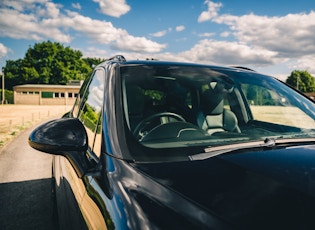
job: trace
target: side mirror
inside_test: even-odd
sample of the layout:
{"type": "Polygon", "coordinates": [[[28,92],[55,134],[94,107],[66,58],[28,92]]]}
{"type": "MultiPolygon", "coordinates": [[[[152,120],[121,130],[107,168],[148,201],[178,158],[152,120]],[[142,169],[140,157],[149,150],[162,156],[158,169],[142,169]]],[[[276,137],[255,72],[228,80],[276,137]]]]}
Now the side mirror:
{"type": "Polygon", "coordinates": [[[29,145],[33,148],[40,151],[56,155],[61,155],[67,158],[73,166],[79,177],[82,177],[89,168],[87,160],[85,156],[88,146],[88,140],[87,136],[86,131],[83,125],[78,119],[74,118],[63,118],[59,119],[53,120],[43,124],[33,130],[29,137],[29,145]]]}

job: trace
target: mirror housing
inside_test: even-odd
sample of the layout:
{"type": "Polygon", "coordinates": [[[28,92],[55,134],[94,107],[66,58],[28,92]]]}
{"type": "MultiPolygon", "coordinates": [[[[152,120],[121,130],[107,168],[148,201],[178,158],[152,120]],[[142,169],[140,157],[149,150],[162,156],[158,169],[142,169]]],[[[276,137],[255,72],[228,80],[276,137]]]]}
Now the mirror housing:
{"type": "Polygon", "coordinates": [[[70,162],[74,168],[77,174],[80,178],[87,172],[90,167],[88,165],[88,161],[85,154],[88,148],[88,139],[86,131],[82,123],[76,118],[62,118],[60,119],[53,120],[39,126],[33,130],[29,137],[29,145],[33,148],[40,151],[56,155],[60,155],[66,157],[70,162]]]}

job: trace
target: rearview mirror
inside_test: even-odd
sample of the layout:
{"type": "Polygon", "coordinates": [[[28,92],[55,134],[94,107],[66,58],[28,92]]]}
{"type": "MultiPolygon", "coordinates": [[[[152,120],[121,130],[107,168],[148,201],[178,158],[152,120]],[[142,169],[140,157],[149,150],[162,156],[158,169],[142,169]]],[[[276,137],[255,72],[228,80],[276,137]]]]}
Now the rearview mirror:
{"type": "Polygon", "coordinates": [[[43,124],[33,130],[29,137],[29,145],[33,148],[38,150],[44,152],[57,155],[61,155],[67,158],[70,162],[76,171],[80,178],[88,169],[87,161],[85,156],[85,152],[88,146],[88,140],[87,135],[85,129],[83,125],[78,119],[74,118],[62,118],[60,119],[53,120],[43,124]]]}

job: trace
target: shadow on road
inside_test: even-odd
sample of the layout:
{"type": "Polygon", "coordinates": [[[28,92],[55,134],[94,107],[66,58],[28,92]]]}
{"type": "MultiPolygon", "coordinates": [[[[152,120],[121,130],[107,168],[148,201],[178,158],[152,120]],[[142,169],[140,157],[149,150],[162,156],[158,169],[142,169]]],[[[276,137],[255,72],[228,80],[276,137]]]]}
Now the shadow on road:
{"type": "Polygon", "coordinates": [[[53,194],[51,190],[52,186],[52,178],[40,179],[27,181],[4,183],[0,184],[0,230],[31,229],[37,229],[54,230],[58,229],[58,222],[56,216],[54,204],[55,204],[53,194]]]}

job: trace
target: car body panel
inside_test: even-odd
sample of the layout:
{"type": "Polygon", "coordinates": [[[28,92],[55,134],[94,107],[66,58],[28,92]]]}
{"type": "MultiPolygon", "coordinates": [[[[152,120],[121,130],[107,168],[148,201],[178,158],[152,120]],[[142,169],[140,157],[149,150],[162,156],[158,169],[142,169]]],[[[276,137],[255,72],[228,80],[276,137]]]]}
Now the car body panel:
{"type": "Polygon", "coordinates": [[[87,225],[80,208],[80,203],[83,197],[86,193],[81,179],[77,179],[77,176],[70,163],[65,157],[59,156],[54,156],[53,161],[53,174],[55,181],[55,185],[54,189],[55,191],[57,208],[58,212],[59,228],[62,229],[67,229],[71,228],[80,229],[88,229],[87,225]]]}
{"type": "Polygon", "coordinates": [[[217,216],[201,207],[196,203],[186,199],[178,191],[173,191],[156,180],[138,169],[134,165],[118,159],[112,159],[114,167],[108,174],[109,187],[111,187],[110,195],[104,193],[104,183],[103,178],[96,178],[90,179],[90,185],[94,192],[92,196],[100,197],[102,201],[98,206],[104,208],[103,211],[108,224],[118,229],[144,229],[148,228],[152,229],[159,228],[193,228],[198,227],[220,229],[229,229],[229,225],[222,221],[217,216]],[[182,205],[182,209],[178,208],[182,205]]]}
{"type": "MultiPolygon", "coordinates": [[[[151,61],[137,61],[123,62],[110,60],[96,67],[91,77],[82,88],[72,111],[63,118],[50,123],[59,129],[57,124],[67,124],[67,130],[54,131],[57,137],[50,146],[41,142],[36,134],[42,137],[52,129],[38,127],[30,136],[30,143],[34,148],[54,154],[53,172],[56,183],[56,194],[60,225],[60,229],[263,229],[315,229],[315,221],[312,215],[315,211],[315,150],[314,133],[312,129],[315,115],[314,104],[298,92],[292,91],[277,80],[245,69],[230,68],[182,63],[151,61]],[[137,106],[137,102],[129,106],[127,85],[136,82],[141,86],[142,96],[153,100],[175,89],[167,91],[167,87],[179,83],[186,89],[184,102],[190,112],[198,113],[201,106],[202,95],[212,87],[225,93],[224,107],[236,115],[228,121],[238,121],[238,129],[228,130],[215,134],[206,131],[196,122],[179,121],[174,118],[160,119],[162,123],[150,131],[141,133],[144,137],[133,132],[137,125],[131,125],[131,106],[137,106]],[[300,119],[294,114],[276,115],[277,121],[261,120],[253,97],[261,92],[262,109],[273,104],[274,111],[289,107],[291,101],[296,102],[292,107],[305,113],[300,119]],[[158,73],[143,81],[139,75],[153,69],[158,73]],[[70,138],[72,145],[55,145],[61,138],[70,138]],[[165,65],[169,71],[178,70],[178,80],[175,75],[165,76],[165,65]],[[247,81],[256,81],[257,85],[243,84],[247,81]],[[210,83],[204,73],[210,73],[210,83]],[[77,124],[76,129],[71,130],[71,124],[77,124]],[[276,86],[280,88],[279,92],[272,91],[276,86]],[[182,75],[187,70],[192,76],[182,75]],[[224,149],[234,144],[237,148],[224,149]],[[203,68],[197,71],[194,75],[194,68],[203,68]],[[265,91],[261,91],[260,86],[265,86],[265,91]],[[74,143],[84,143],[80,147],[74,143]],[[287,89],[292,93],[287,96],[287,89]],[[263,144],[254,145],[257,141],[263,144]],[[70,147],[76,151],[69,151],[70,147]]],[[[161,106],[162,99],[151,104],[161,106]]],[[[161,115],[169,115],[175,112],[165,112],[161,115]]],[[[187,117],[192,120],[198,116],[187,117]]]]}
{"type": "MultiPolygon", "coordinates": [[[[307,228],[315,227],[315,221],[312,216],[315,211],[314,182],[314,166],[315,161],[314,144],[295,148],[272,151],[258,151],[242,153],[236,153],[193,162],[159,163],[128,163],[118,159],[109,158],[112,162],[111,170],[107,173],[109,184],[104,184],[104,178],[87,176],[89,196],[97,203],[109,228],[126,229],[134,228],[141,229],[149,226],[153,228],[179,228],[240,229],[263,229],[276,227],[290,229],[295,229],[301,226],[307,228]],[[110,195],[104,193],[104,186],[111,187],[110,195]],[[305,180],[306,173],[309,179],[305,180]]],[[[90,221],[95,222],[99,219],[93,214],[90,221]]],[[[82,211],[87,209],[83,201],[80,206],[82,211]]]]}
{"type": "Polygon", "coordinates": [[[188,199],[198,203],[200,206],[224,219],[233,226],[243,229],[269,229],[277,227],[285,229],[295,229],[301,226],[311,228],[315,227],[315,221],[312,216],[315,211],[314,173],[315,157],[315,145],[310,145],[289,149],[275,150],[228,154],[223,156],[219,156],[199,161],[162,164],[149,164],[135,166],[160,183],[177,192],[188,199]]]}

